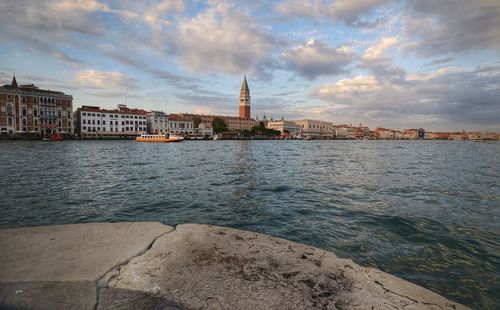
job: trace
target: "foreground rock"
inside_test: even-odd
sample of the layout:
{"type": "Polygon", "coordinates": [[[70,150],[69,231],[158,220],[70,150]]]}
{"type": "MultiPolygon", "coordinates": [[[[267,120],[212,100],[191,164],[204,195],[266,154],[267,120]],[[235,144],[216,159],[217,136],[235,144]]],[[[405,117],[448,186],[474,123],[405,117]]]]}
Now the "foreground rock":
{"type": "Polygon", "coordinates": [[[48,309],[52,308],[111,309],[289,309],[458,309],[466,307],[452,302],[433,292],[375,269],[361,267],[348,260],[337,258],[334,254],[311,247],[264,235],[221,227],[191,224],[179,225],[176,229],[156,223],[118,223],[114,224],[83,224],[0,230],[0,307],[48,309]]]}

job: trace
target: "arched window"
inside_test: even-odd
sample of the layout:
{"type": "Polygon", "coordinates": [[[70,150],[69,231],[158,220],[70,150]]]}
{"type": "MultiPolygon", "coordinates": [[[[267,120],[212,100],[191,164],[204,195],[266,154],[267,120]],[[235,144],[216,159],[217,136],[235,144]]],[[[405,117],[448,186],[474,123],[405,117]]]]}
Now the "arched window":
{"type": "Polygon", "coordinates": [[[62,113],[61,109],[58,109],[58,117],[61,118],[62,117],[62,113]]]}
{"type": "Polygon", "coordinates": [[[27,116],[27,108],[28,107],[24,106],[22,108],[22,116],[25,116],[23,117],[27,116]]]}
{"type": "Polygon", "coordinates": [[[33,110],[33,113],[34,117],[37,117],[37,111],[38,113],[36,106],[33,110]]]}
{"type": "Polygon", "coordinates": [[[23,118],[22,121],[22,125],[25,126],[27,125],[27,121],[26,118],[23,118]]]}
{"type": "Polygon", "coordinates": [[[7,115],[13,115],[13,108],[12,104],[8,104],[7,107],[7,115]]]}

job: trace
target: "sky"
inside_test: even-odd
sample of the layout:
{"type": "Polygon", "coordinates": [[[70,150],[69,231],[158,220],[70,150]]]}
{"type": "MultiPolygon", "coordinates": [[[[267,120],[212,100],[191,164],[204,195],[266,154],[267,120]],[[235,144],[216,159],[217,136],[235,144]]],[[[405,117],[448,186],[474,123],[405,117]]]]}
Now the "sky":
{"type": "Polygon", "coordinates": [[[500,131],[500,0],[423,0],[415,1],[359,0],[204,1],[164,0],[155,1],[99,0],[1,0],[0,5],[0,84],[9,84],[14,73],[19,84],[33,83],[41,88],[62,91],[73,96],[75,109],[83,105],[96,105],[107,109],[124,103],[131,107],[175,113],[183,112],[211,114],[237,115],[239,91],[244,74],[248,79],[252,100],[252,117],[325,120],[335,123],[399,129],[424,127],[428,130],[479,130],[500,131]]]}

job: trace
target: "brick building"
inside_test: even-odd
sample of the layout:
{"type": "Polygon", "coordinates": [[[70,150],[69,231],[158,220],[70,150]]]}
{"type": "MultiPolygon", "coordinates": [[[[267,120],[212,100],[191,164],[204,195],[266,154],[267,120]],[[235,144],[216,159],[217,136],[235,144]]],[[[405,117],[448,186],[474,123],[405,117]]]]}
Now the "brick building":
{"type": "Polygon", "coordinates": [[[11,83],[0,87],[0,134],[13,136],[26,134],[45,135],[53,132],[68,133],[73,133],[73,120],[72,103],[73,99],[71,95],[67,95],[62,92],[41,89],[33,84],[18,85],[15,76],[11,83]]]}

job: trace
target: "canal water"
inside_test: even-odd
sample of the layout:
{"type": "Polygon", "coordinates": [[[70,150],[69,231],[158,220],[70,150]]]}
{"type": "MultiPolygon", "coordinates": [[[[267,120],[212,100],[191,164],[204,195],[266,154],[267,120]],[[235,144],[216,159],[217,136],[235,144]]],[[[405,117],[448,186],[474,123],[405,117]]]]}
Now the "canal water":
{"type": "Polygon", "coordinates": [[[477,308],[496,308],[500,302],[500,142],[479,143],[464,141],[200,141],[175,144],[137,143],[133,141],[91,141],[35,142],[3,141],[0,145],[0,227],[12,227],[72,223],[128,221],[159,221],[166,224],[199,223],[222,225],[265,233],[323,248],[365,266],[373,266],[438,292],[450,299],[477,308]]]}

